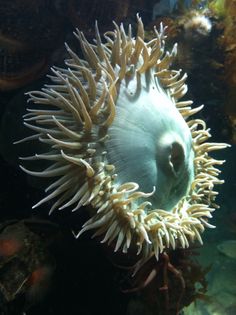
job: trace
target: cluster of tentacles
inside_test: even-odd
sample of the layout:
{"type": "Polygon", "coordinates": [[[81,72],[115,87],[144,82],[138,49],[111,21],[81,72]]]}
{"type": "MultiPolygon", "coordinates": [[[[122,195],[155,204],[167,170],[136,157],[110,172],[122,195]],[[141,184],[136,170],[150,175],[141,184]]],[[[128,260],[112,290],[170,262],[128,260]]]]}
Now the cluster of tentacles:
{"type": "MultiPolygon", "coordinates": [[[[40,91],[29,92],[30,99],[38,106],[29,109],[25,117],[25,125],[35,133],[22,141],[37,140],[47,146],[47,151],[24,159],[47,162],[49,166],[40,171],[31,171],[21,167],[30,175],[53,179],[46,189],[47,196],[37,203],[35,207],[47,202],[53,202],[50,212],[68,207],[76,210],[83,206],[88,206],[91,216],[77,236],[88,230],[94,230],[96,236],[104,236],[102,241],[110,244],[115,241],[115,251],[121,250],[126,254],[133,246],[142,256],[142,263],[155,253],[156,259],[165,249],[187,248],[191,242],[197,240],[202,244],[201,233],[208,227],[213,227],[208,221],[216,207],[214,201],[217,193],[214,189],[214,185],[224,183],[218,177],[220,172],[217,167],[225,162],[211,158],[209,152],[225,148],[226,144],[208,142],[210,133],[204,121],[191,117],[203,107],[191,108],[192,101],[178,101],[187,93],[186,75],[181,76],[181,70],[174,70],[170,68],[177,51],[175,44],[171,52],[165,51],[165,28],[160,24],[160,30],[154,29],[156,37],[145,43],[145,33],[141,18],[137,16],[137,36],[133,37],[130,26],[127,33],[122,25],[115,25],[115,31],[104,33],[105,43],[102,42],[97,26],[95,43],[90,44],[81,31],[74,33],[79,40],[84,59],[81,58],[67,46],[70,57],[65,63],[65,68],[53,68],[52,84],[46,86],[40,91]],[[154,179],[155,167],[150,171],[150,165],[161,163],[162,159],[169,162],[165,177],[167,185],[163,185],[158,176],[154,179]],[[143,140],[143,146],[128,149],[123,146],[139,143],[143,129],[148,138],[143,140]],[[130,129],[125,129],[129,124],[121,114],[125,112],[129,120],[133,119],[130,129]],[[176,193],[186,178],[188,172],[187,181],[180,195],[176,193]],[[171,157],[159,152],[163,149],[171,149],[171,157]],[[136,181],[141,162],[145,168],[136,181]],[[137,108],[142,108],[138,122],[135,115],[137,108]],[[161,196],[165,199],[161,204],[153,202],[161,196]],[[174,197],[175,202],[170,206],[167,202],[174,197]],[[173,178],[178,180],[170,191],[173,178]],[[131,131],[136,138],[129,142],[131,131]],[[149,157],[148,152],[159,151],[149,157]],[[155,130],[164,121],[164,127],[155,130]],[[138,153],[142,151],[142,155],[136,154],[130,155],[133,151],[138,153]],[[163,193],[164,187],[168,192],[168,197],[163,193]],[[121,167],[123,160],[129,164],[121,167]],[[121,154],[125,157],[117,160],[121,154]],[[143,125],[144,117],[148,117],[143,125]],[[137,128],[139,133],[134,135],[137,128]],[[158,150],[155,145],[158,141],[158,150]],[[125,149],[122,153],[120,147],[125,149]]],[[[159,169],[155,173],[162,173],[159,169]]]]}

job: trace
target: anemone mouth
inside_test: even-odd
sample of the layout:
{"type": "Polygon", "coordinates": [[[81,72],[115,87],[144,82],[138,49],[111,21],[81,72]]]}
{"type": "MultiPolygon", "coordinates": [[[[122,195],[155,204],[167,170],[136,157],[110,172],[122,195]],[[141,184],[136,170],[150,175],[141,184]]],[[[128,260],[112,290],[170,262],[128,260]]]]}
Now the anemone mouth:
{"type": "Polygon", "coordinates": [[[71,207],[76,210],[83,206],[89,206],[92,210],[91,219],[86,222],[77,236],[86,231],[95,229],[95,236],[104,235],[102,242],[114,243],[115,251],[121,249],[125,254],[131,246],[137,246],[137,252],[144,260],[154,253],[157,257],[165,248],[188,247],[190,242],[197,239],[202,243],[200,234],[207,227],[213,227],[207,221],[215,207],[214,201],[217,194],[214,190],[214,185],[223,183],[218,177],[220,171],[215,167],[225,162],[212,159],[208,153],[213,150],[225,148],[226,144],[207,142],[211,135],[203,120],[189,118],[203,107],[191,109],[192,101],[179,101],[187,92],[186,75],[181,76],[181,71],[171,70],[170,66],[177,52],[176,44],[170,53],[165,51],[165,29],[161,24],[159,32],[155,29],[156,38],[144,43],[144,29],[141,19],[137,16],[138,28],[136,38],[132,36],[131,26],[126,34],[122,24],[119,28],[114,22],[115,30],[104,34],[106,43],[102,43],[97,26],[95,44],[90,44],[81,32],[77,31],[75,35],[79,40],[85,59],[80,58],[66,45],[70,58],[65,61],[67,68],[53,68],[52,83],[41,90],[29,92],[30,100],[41,105],[36,109],[29,109],[25,117],[25,125],[34,131],[34,135],[21,141],[37,139],[49,146],[48,152],[25,158],[32,160],[48,160],[52,165],[40,172],[29,171],[22,167],[28,174],[55,179],[45,191],[49,194],[34,207],[52,199],[56,200],[50,211],[71,207]],[[141,131],[149,137],[142,142],[150,151],[151,158],[141,166],[146,173],[144,183],[142,177],[137,175],[139,166],[132,171],[132,161],[129,157],[135,151],[142,162],[145,158],[143,153],[137,149],[139,143],[134,134],[141,131]],[[136,146],[126,150],[122,157],[120,149],[126,140],[125,135],[128,132],[133,135],[136,146]],[[155,201],[161,193],[160,186],[165,182],[164,199],[172,199],[170,206],[167,201],[155,201]],[[155,180],[148,170],[150,159],[159,172],[155,180]],[[137,126],[132,118],[143,105],[137,126]],[[128,160],[129,168],[122,171],[119,161],[128,160]],[[151,113],[157,111],[156,115],[146,114],[150,108],[142,99],[149,100],[152,107],[151,113]],[[150,120],[158,121],[154,137],[150,120]],[[131,122],[130,126],[122,119],[124,112],[131,122]],[[141,121],[147,121],[144,125],[140,127],[141,121]],[[182,188],[181,181],[186,181],[182,188]],[[149,149],[149,141],[153,146],[149,149]],[[161,109],[162,115],[158,116],[161,109]]]}

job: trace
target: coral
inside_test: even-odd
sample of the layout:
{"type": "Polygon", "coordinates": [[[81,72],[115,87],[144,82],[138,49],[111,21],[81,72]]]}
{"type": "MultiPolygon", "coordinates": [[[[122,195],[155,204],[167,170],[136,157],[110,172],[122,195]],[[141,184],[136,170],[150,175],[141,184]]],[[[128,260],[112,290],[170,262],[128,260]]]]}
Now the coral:
{"type": "Polygon", "coordinates": [[[236,44],[236,1],[230,1],[226,0],[222,1],[218,0],[219,1],[212,1],[209,6],[215,18],[218,19],[218,27],[221,28],[222,32],[218,39],[218,46],[222,49],[222,53],[224,56],[224,81],[227,85],[226,89],[226,93],[224,93],[224,97],[226,95],[224,102],[224,110],[228,119],[231,129],[231,141],[235,144],[235,128],[236,110],[234,104],[235,104],[236,96],[235,90],[236,84],[236,44]]]}
{"type": "Polygon", "coordinates": [[[115,30],[104,34],[106,42],[102,43],[97,26],[95,44],[90,44],[80,30],[75,33],[80,43],[84,58],[83,60],[67,46],[70,59],[65,62],[67,68],[53,68],[52,83],[39,91],[29,92],[30,99],[39,106],[30,110],[25,116],[25,125],[36,133],[22,141],[37,140],[48,145],[48,151],[25,159],[30,160],[45,160],[49,162],[49,167],[41,171],[31,171],[21,167],[30,175],[55,179],[45,191],[49,194],[33,207],[55,199],[50,211],[72,207],[73,212],[83,206],[88,206],[91,217],[76,236],[80,236],[83,232],[96,229],[94,236],[103,236],[102,241],[112,245],[115,251],[121,250],[125,253],[134,248],[139,256],[141,265],[153,255],[158,259],[159,254],[169,248],[174,249],[178,247],[186,248],[196,239],[202,244],[201,234],[207,227],[213,227],[207,222],[215,208],[214,200],[217,194],[214,190],[214,185],[224,183],[217,178],[220,172],[216,167],[224,162],[211,158],[209,152],[224,148],[227,144],[207,142],[211,135],[203,120],[189,118],[201,110],[202,106],[191,108],[192,101],[179,101],[187,91],[186,81],[187,75],[181,75],[181,71],[169,69],[177,52],[177,45],[169,52],[165,52],[165,30],[161,24],[160,31],[155,30],[155,37],[146,43],[144,39],[144,29],[141,19],[137,17],[138,27],[136,38],[133,39],[131,25],[126,33],[123,26],[115,25],[115,30]]]}
{"type": "Polygon", "coordinates": [[[214,1],[210,1],[209,5],[209,9],[214,12],[214,15],[215,13],[218,17],[222,17],[225,16],[226,13],[225,0],[212,0],[214,1]]]}
{"type": "Polygon", "coordinates": [[[132,274],[132,267],[119,267],[123,272],[120,277],[121,278],[120,283],[122,292],[133,295],[136,294],[139,302],[143,308],[148,310],[148,314],[164,314],[173,315],[180,314],[180,311],[186,306],[197,300],[203,300],[208,302],[210,298],[206,295],[207,291],[207,284],[206,275],[212,267],[210,266],[203,268],[199,263],[195,261],[194,256],[198,255],[197,250],[183,250],[179,249],[168,253],[161,254],[158,263],[153,256],[136,274],[132,274]],[[150,305],[156,306],[149,310],[150,305]]]}
{"type": "Polygon", "coordinates": [[[202,36],[206,36],[210,33],[212,28],[212,24],[210,20],[207,16],[198,14],[196,14],[189,20],[188,20],[184,26],[184,29],[186,33],[186,36],[192,37],[195,33],[199,36],[198,37],[202,36]]]}

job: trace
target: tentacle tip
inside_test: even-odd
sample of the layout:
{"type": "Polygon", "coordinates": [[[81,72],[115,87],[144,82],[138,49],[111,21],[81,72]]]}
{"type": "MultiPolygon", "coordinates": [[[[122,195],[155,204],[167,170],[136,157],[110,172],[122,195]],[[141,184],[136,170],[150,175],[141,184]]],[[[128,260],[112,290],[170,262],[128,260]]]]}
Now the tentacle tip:
{"type": "Polygon", "coordinates": [[[68,52],[70,49],[70,48],[67,42],[64,42],[64,44],[68,52]]]}
{"type": "Polygon", "coordinates": [[[76,233],[73,229],[72,232],[72,233],[75,239],[78,239],[81,234],[82,234],[82,229],[81,231],[76,233]]]}

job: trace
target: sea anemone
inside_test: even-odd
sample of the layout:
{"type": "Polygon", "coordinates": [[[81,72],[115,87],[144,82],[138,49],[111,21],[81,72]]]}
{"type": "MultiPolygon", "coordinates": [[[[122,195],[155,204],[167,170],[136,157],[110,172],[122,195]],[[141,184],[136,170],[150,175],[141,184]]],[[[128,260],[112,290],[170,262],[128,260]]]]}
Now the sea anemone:
{"type": "Polygon", "coordinates": [[[47,160],[51,165],[42,171],[30,171],[21,166],[30,175],[55,179],[46,189],[48,195],[34,206],[35,207],[54,199],[50,213],[56,209],[72,208],[72,212],[86,205],[91,217],[83,226],[77,237],[87,230],[95,230],[95,236],[102,237],[102,241],[112,245],[115,251],[121,250],[125,253],[131,248],[135,248],[142,262],[154,254],[157,258],[165,249],[185,248],[196,239],[202,244],[201,234],[206,227],[213,227],[207,222],[215,208],[214,200],[217,193],[214,189],[214,185],[223,183],[218,178],[219,170],[215,167],[225,162],[214,159],[207,154],[211,151],[225,148],[227,144],[206,142],[211,136],[203,120],[189,118],[203,107],[191,108],[192,101],[179,101],[187,91],[186,81],[187,75],[181,75],[181,70],[173,70],[169,68],[177,52],[176,43],[171,52],[165,51],[165,29],[161,23],[159,32],[154,28],[156,37],[148,42],[144,42],[144,29],[141,18],[137,16],[137,35],[133,38],[131,25],[126,33],[122,24],[118,26],[114,22],[115,30],[104,34],[105,42],[103,44],[96,23],[95,28],[96,39],[93,44],[89,43],[81,31],[77,30],[74,35],[79,39],[83,56],[83,60],[66,45],[70,58],[65,61],[66,68],[52,68],[52,85],[47,85],[40,91],[29,92],[30,99],[40,107],[29,110],[25,117],[25,125],[37,133],[23,140],[38,140],[49,147],[48,152],[25,158],[29,160],[47,160]]]}
{"type": "Polygon", "coordinates": [[[184,24],[185,37],[192,41],[195,40],[202,40],[206,38],[210,35],[212,28],[212,23],[210,19],[206,15],[193,11],[192,14],[193,15],[187,16],[185,21],[184,22],[183,20],[184,24]]]}

